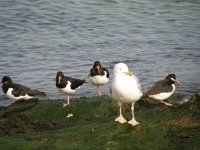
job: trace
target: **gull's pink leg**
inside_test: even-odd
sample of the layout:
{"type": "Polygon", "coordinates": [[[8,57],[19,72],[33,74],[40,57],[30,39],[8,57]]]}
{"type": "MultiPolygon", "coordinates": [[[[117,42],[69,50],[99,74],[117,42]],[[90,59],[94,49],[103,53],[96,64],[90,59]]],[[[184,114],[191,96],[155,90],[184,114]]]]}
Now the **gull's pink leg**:
{"type": "Polygon", "coordinates": [[[140,123],[136,121],[134,117],[134,104],[133,102],[131,107],[132,113],[132,119],[129,121],[127,122],[133,126],[135,126],[139,124],[140,123]]]}
{"type": "Polygon", "coordinates": [[[127,122],[125,118],[124,120],[124,116],[123,118],[121,108],[122,104],[120,103],[118,103],[120,108],[120,113],[119,117],[116,118],[115,121],[123,124],[123,123],[127,122]]]}

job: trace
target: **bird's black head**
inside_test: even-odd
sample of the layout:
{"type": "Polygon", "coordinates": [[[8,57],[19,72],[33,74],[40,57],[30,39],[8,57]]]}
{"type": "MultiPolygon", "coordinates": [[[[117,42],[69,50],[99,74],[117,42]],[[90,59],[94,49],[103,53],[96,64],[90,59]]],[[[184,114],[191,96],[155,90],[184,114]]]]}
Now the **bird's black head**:
{"type": "Polygon", "coordinates": [[[93,68],[98,69],[96,70],[100,73],[101,64],[100,61],[95,61],[93,67],[93,68]]]}
{"type": "Polygon", "coordinates": [[[101,65],[100,61],[95,61],[93,67],[96,68],[96,66],[101,66],[101,65]]]}
{"type": "Polygon", "coordinates": [[[174,74],[170,74],[166,76],[166,79],[173,82],[176,82],[176,75],[174,74]]]}
{"type": "Polygon", "coordinates": [[[12,79],[8,76],[4,76],[2,79],[1,83],[3,84],[7,84],[12,83],[12,79]]]}
{"type": "Polygon", "coordinates": [[[59,71],[58,73],[57,71],[56,82],[58,84],[60,84],[61,80],[64,76],[63,72],[59,71]]]}
{"type": "Polygon", "coordinates": [[[64,77],[62,76],[64,76],[63,72],[59,71],[58,73],[57,71],[57,77],[60,76],[64,77]]]}
{"type": "Polygon", "coordinates": [[[4,76],[1,81],[1,83],[5,85],[6,84],[12,83],[12,79],[8,76],[4,76]]]}

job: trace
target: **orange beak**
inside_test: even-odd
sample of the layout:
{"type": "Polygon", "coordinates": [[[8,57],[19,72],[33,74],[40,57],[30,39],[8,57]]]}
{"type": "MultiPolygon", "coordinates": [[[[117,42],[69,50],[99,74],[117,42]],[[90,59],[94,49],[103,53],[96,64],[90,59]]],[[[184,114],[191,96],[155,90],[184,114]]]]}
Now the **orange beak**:
{"type": "Polygon", "coordinates": [[[182,84],[180,80],[175,80],[175,83],[179,85],[181,85],[182,84]]]}
{"type": "Polygon", "coordinates": [[[99,74],[100,72],[100,66],[95,67],[97,68],[99,74]]]}
{"type": "Polygon", "coordinates": [[[59,85],[62,78],[61,76],[58,76],[58,81],[59,85]]]}

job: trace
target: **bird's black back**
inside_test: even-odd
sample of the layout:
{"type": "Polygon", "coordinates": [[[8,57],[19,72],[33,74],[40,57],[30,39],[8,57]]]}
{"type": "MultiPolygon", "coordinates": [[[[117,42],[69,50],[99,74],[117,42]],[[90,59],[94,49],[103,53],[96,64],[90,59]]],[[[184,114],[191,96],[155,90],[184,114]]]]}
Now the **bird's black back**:
{"type": "Polygon", "coordinates": [[[85,80],[77,79],[70,77],[63,76],[59,84],[57,78],[56,80],[56,84],[57,88],[65,88],[67,85],[69,80],[70,83],[71,81],[71,86],[70,86],[72,90],[76,89],[77,88],[83,84],[87,82],[85,80]]]}
{"type": "Polygon", "coordinates": [[[170,80],[165,79],[160,81],[159,81],[155,83],[147,93],[148,97],[149,95],[153,95],[163,93],[171,92],[173,89],[172,84],[174,83],[169,81],[170,80]]]}
{"type": "Polygon", "coordinates": [[[34,89],[31,89],[23,85],[15,83],[10,83],[12,84],[4,85],[3,84],[2,88],[5,94],[7,92],[9,88],[13,88],[12,94],[17,97],[19,96],[23,96],[27,94],[30,96],[45,95],[46,95],[45,93],[34,89]]]}

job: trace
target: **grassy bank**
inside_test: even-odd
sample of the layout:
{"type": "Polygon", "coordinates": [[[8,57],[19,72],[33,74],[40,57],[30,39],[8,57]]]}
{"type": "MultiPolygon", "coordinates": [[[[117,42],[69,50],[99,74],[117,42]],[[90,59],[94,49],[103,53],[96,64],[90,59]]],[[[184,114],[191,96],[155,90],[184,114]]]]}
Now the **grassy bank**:
{"type": "MultiPolygon", "coordinates": [[[[120,124],[113,121],[118,115],[118,106],[109,96],[95,97],[83,97],[73,100],[70,106],[63,108],[61,101],[51,100],[40,101],[36,100],[26,101],[20,101],[6,108],[0,107],[0,147],[4,149],[13,149],[17,150],[28,149],[46,149],[50,150],[61,149],[97,149],[101,150],[136,149],[146,150],[187,149],[192,149],[196,150],[200,149],[200,101],[199,96],[194,95],[189,102],[181,105],[176,104],[172,107],[168,107],[161,104],[158,101],[147,98],[142,98],[135,106],[135,117],[140,123],[138,126],[134,127],[126,123],[124,124],[120,124]]],[[[131,114],[130,105],[126,104],[123,108],[123,112],[124,116],[127,120],[131,119],[131,114]]],[[[168,100],[175,103],[177,97],[175,97],[168,100]]]]}

